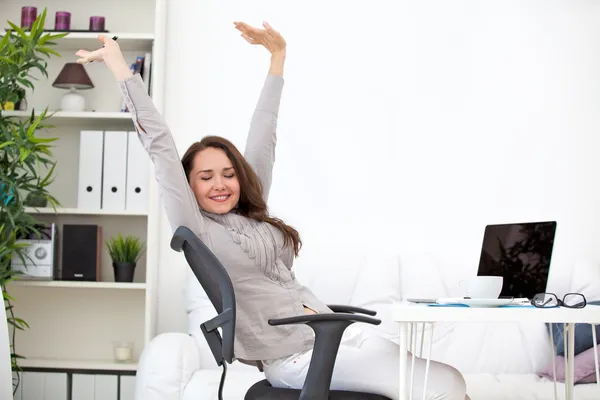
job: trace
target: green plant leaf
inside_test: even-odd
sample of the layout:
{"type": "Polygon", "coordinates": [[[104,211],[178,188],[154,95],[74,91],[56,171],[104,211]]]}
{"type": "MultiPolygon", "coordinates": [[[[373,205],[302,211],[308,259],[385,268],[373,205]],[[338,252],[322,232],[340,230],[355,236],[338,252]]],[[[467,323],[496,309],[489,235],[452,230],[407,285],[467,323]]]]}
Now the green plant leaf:
{"type": "Polygon", "coordinates": [[[28,128],[27,131],[27,136],[32,137],[36,131],[36,129],[39,124],[43,119],[43,114],[36,118],[28,128]]]}
{"type": "Polygon", "coordinates": [[[48,172],[46,176],[40,183],[40,186],[45,186],[53,179],[54,175],[54,169],[55,171],[56,164],[54,164],[48,172]]]}
{"type": "Polygon", "coordinates": [[[9,25],[12,29],[13,31],[17,32],[20,37],[24,39],[27,39],[27,34],[26,34],[24,29],[18,26],[12,22],[11,21],[7,21],[9,25]]]}
{"type": "Polygon", "coordinates": [[[66,32],[62,33],[52,34],[47,34],[41,37],[38,42],[39,45],[44,45],[53,46],[57,44],[56,42],[52,42],[54,41],[52,40],[64,38],[70,34],[70,32],[66,32]]]}
{"type": "Polygon", "coordinates": [[[54,55],[58,57],[61,57],[60,53],[50,48],[44,47],[39,47],[38,50],[41,51],[46,54],[50,54],[54,55]]]}
{"type": "Polygon", "coordinates": [[[45,138],[33,137],[29,140],[33,143],[39,144],[46,143],[50,143],[54,142],[59,139],[57,138],[45,138]]]}
{"type": "Polygon", "coordinates": [[[8,141],[6,142],[0,143],[0,149],[1,149],[5,147],[10,145],[14,145],[14,142],[12,141],[8,141]]]}
{"type": "Polygon", "coordinates": [[[23,163],[27,157],[31,154],[31,150],[29,149],[24,148],[20,148],[20,162],[23,163]]]}
{"type": "Polygon", "coordinates": [[[8,57],[2,56],[1,58],[0,56],[0,61],[4,63],[16,65],[16,62],[8,57]]]}
{"type": "Polygon", "coordinates": [[[11,34],[11,30],[7,31],[0,41],[0,51],[2,51],[7,45],[10,37],[12,33],[11,34]]]}

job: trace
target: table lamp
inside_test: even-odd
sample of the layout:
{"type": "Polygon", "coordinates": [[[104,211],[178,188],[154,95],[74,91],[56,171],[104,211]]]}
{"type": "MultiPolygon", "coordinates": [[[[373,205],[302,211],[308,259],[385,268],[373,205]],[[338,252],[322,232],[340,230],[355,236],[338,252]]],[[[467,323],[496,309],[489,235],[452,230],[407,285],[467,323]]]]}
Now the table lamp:
{"type": "Polygon", "coordinates": [[[61,104],[61,110],[64,111],[77,111],[75,112],[85,111],[85,98],[76,91],[79,89],[88,89],[95,88],[83,65],[78,63],[66,63],[52,85],[53,87],[70,90],[62,97],[61,104]]]}

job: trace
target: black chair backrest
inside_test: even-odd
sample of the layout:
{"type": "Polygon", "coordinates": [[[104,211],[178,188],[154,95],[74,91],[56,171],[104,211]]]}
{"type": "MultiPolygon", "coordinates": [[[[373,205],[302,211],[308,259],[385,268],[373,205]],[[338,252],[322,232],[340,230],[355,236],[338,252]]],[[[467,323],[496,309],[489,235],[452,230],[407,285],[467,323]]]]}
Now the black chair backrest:
{"type": "Polygon", "coordinates": [[[203,329],[219,337],[219,341],[212,341],[206,336],[218,364],[224,360],[232,364],[234,353],[235,320],[236,314],[234,289],[229,276],[223,265],[201,240],[188,228],[180,225],[176,230],[171,241],[171,248],[176,251],[183,252],[190,267],[219,315],[203,324],[203,329]],[[217,328],[222,328],[222,342],[219,334],[217,328]],[[218,353],[214,347],[219,344],[221,348],[218,353]]]}

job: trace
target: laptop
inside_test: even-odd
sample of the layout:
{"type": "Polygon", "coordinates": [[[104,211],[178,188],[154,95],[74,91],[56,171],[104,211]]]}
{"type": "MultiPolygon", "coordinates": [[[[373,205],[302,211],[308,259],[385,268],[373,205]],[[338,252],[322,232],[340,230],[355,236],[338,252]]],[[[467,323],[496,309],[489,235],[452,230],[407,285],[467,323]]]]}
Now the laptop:
{"type": "Polygon", "coordinates": [[[503,277],[503,287],[500,297],[507,297],[532,299],[536,294],[546,292],[557,225],[556,221],[545,221],[541,222],[535,222],[487,225],[484,234],[477,276],[491,275],[503,277]]]}

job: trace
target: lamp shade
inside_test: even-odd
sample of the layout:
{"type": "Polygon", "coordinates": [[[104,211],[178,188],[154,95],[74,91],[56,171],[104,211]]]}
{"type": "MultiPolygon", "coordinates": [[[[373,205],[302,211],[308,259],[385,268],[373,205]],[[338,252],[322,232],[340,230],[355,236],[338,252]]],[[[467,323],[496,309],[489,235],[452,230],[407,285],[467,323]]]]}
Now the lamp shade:
{"type": "Polygon", "coordinates": [[[78,63],[66,63],[52,85],[53,87],[67,89],[88,89],[95,88],[83,65],[78,63]]]}

